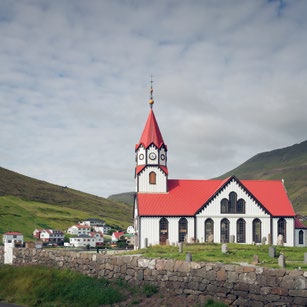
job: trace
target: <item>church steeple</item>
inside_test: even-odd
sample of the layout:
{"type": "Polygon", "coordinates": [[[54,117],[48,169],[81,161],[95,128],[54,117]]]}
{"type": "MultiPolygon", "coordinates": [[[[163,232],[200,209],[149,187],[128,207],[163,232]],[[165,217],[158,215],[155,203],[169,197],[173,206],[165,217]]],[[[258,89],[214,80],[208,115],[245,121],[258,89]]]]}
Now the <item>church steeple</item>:
{"type": "Polygon", "coordinates": [[[153,106],[154,102],[153,97],[153,92],[152,81],[151,79],[150,98],[149,102],[150,106],[150,111],[142,134],[138,144],[137,143],[135,148],[136,156],[136,169],[135,174],[136,178],[137,192],[167,192],[167,179],[168,175],[167,162],[167,147],[165,144],[156,119],[153,110],[153,106]]]}

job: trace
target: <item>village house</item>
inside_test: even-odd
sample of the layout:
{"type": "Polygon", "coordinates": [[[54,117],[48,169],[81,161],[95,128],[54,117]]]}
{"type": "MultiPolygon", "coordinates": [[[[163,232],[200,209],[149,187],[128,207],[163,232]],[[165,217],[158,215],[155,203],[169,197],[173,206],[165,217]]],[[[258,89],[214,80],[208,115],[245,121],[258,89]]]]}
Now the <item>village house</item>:
{"type": "Polygon", "coordinates": [[[231,242],[246,244],[267,244],[291,246],[306,246],[307,230],[296,218],[295,212],[287,194],[283,180],[241,180],[234,176],[221,180],[203,180],[169,179],[168,162],[167,154],[168,148],[164,141],[152,108],[154,103],[152,95],[153,91],[151,86],[150,111],[140,139],[135,148],[135,155],[136,165],[135,169],[136,193],[134,208],[135,249],[143,248],[149,245],[162,244],[176,244],[180,242],[216,242],[220,243],[231,242]]]}
{"type": "Polygon", "coordinates": [[[104,242],[103,234],[99,232],[91,232],[88,234],[82,234],[78,236],[74,236],[70,238],[70,246],[75,247],[87,247],[85,246],[95,247],[102,246],[104,242]]]}
{"type": "Polygon", "coordinates": [[[81,235],[89,235],[89,234],[91,231],[91,226],[87,225],[84,225],[76,224],[67,229],[67,233],[70,234],[78,236],[81,235]]]}
{"type": "Polygon", "coordinates": [[[114,243],[119,241],[121,237],[123,237],[125,233],[124,231],[116,231],[114,232],[113,232],[111,237],[111,241],[114,242],[114,243]]]}
{"type": "Polygon", "coordinates": [[[78,222],[79,225],[84,225],[89,226],[94,230],[97,232],[101,232],[106,235],[111,228],[110,226],[106,225],[105,221],[101,220],[102,219],[93,218],[89,218],[89,219],[82,221],[78,222]]]}
{"type": "Polygon", "coordinates": [[[24,242],[24,237],[22,233],[18,232],[13,232],[13,231],[11,232],[7,232],[3,234],[3,243],[14,243],[16,247],[17,246],[23,246],[24,242]]]}
{"type": "Polygon", "coordinates": [[[47,229],[35,229],[32,236],[40,240],[44,243],[57,244],[63,244],[64,240],[64,234],[63,232],[59,230],[47,229]]]}

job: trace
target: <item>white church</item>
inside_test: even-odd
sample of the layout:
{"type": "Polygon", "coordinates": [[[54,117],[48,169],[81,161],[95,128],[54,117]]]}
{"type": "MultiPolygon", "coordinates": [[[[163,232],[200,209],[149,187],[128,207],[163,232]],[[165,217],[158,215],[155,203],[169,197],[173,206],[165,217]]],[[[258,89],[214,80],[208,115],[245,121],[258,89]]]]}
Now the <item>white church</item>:
{"type": "Polygon", "coordinates": [[[307,246],[307,229],[297,218],[284,186],[282,180],[240,180],[234,176],[221,180],[200,180],[168,179],[167,147],[164,141],[152,108],[154,103],[152,95],[153,91],[151,86],[150,109],[146,124],[140,139],[135,148],[136,158],[135,178],[136,182],[136,194],[134,208],[135,247],[137,249],[153,245],[176,244],[180,242],[211,242],[222,243],[233,242],[247,244],[257,243],[290,246],[307,246]]]}

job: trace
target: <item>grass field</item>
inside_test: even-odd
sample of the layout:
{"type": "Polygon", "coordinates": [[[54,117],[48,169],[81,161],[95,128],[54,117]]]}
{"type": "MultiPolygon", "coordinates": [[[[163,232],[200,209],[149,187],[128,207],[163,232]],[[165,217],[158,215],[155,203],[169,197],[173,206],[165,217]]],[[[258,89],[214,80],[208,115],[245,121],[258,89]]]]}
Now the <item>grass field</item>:
{"type": "MultiPolygon", "coordinates": [[[[120,305],[120,302],[125,302],[125,306],[136,306],[144,300],[151,297],[155,300],[154,294],[160,295],[157,288],[149,283],[142,286],[132,286],[123,280],[114,280],[110,281],[102,278],[98,279],[85,276],[79,273],[62,269],[58,269],[36,266],[15,267],[7,265],[0,265],[0,301],[27,306],[56,307],[91,307],[120,305]]],[[[226,305],[209,300],[203,307],[221,307],[226,305]]]]}
{"type": "Polygon", "coordinates": [[[252,264],[255,255],[257,255],[259,259],[259,266],[274,268],[278,268],[278,257],[281,253],[285,255],[286,261],[286,269],[292,270],[300,268],[307,271],[307,264],[304,263],[304,253],[307,253],[307,247],[288,247],[276,246],[276,258],[271,258],[268,253],[269,245],[257,245],[237,244],[233,243],[228,245],[228,253],[222,253],[221,248],[221,244],[212,244],[204,243],[202,244],[184,244],[183,249],[183,253],[179,253],[178,247],[170,246],[164,246],[158,245],[131,252],[129,253],[139,254],[151,258],[168,258],[182,260],[186,260],[186,254],[190,253],[193,261],[208,262],[217,262],[230,264],[243,263],[252,264]]]}

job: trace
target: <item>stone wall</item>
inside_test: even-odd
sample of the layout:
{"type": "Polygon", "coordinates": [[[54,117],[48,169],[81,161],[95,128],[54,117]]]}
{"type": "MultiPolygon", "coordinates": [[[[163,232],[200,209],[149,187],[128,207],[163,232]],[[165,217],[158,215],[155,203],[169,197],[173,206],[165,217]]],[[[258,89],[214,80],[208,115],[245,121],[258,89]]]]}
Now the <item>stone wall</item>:
{"type": "Polygon", "coordinates": [[[41,265],[59,268],[67,268],[94,277],[103,277],[107,279],[113,279],[120,278],[134,284],[152,283],[160,288],[166,288],[176,295],[189,295],[196,296],[202,302],[209,298],[213,298],[231,305],[240,306],[307,306],[307,272],[299,270],[288,271],[283,269],[271,269],[251,266],[229,265],[217,263],[192,262],[164,259],[149,259],[137,256],[104,255],[100,254],[59,250],[54,250],[14,248],[14,265],[41,265]]]}

